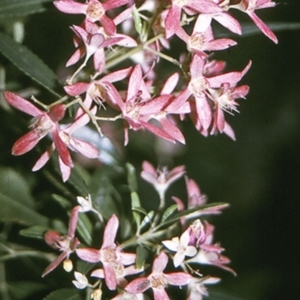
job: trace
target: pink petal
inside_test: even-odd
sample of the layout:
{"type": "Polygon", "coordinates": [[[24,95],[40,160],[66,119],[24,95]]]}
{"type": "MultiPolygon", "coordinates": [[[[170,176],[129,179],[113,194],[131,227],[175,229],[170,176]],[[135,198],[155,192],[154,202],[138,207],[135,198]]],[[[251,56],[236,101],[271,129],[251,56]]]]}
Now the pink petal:
{"type": "Polygon", "coordinates": [[[78,217],[79,210],[80,206],[76,206],[72,209],[69,221],[68,234],[68,235],[70,238],[74,238],[77,225],[78,217]]]}
{"type": "Polygon", "coordinates": [[[228,13],[226,12],[222,12],[222,13],[218,15],[219,14],[214,15],[214,19],[220,23],[222,25],[231,31],[235,33],[240,35],[242,34],[242,30],[241,26],[238,21],[234,18],[228,13]]]}
{"type": "Polygon", "coordinates": [[[139,120],[140,125],[144,128],[156,135],[169,141],[175,143],[175,139],[172,137],[170,135],[159,128],[150,123],[145,122],[141,120],[139,120]]]}
{"type": "Polygon", "coordinates": [[[178,73],[174,73],[167,79],[161,91],[161,95],[167,94],[171,94],[175,88],[177,84],[179,79],[179,75],[178,73]]]}
{"type": "Polygon", "coordinates": [[[168,257],[166,253],[165,252],[161,252],[155,259],[153,263],[152,272],[155,273],[162,273],[162,272],[165,268],[168,262],[168,257]]]}
{"type": "Polygon", "coordinates": [[[164,275],[167,279],[169,284],[171,285],[180,286],[186,285],[191,282],[192,278],[193,278],[192,275],[189,274],[184,272],[173,272],[175,273],[164,274],[164,275]]]}
{"type": "Polygon", "coordinates": [[[142,72],[141,67],[138,63],[133,70],[129,80],[127,95],[126,99],[128,99],[125,101],[128,101],[135,98],[136,97],[139,90],[141,90],[142,72]]]}
{"type": "Polygon", "coordinates": [[[55,128],[57,129],[53,131],[52,134],[53,141],[57,150],[59,156],[62,160],[64,164],[71,168],[73,167],[73,163],[69,152],[66,145],[61,139],[59,135],[58,128],[55,128]]]}
{"type": "Polygon", "coordinates": [[[144,278],[139,278],[135,279],[128,284],[125,288],[125,290],[131,293],[135,294],[139,293],[143,293],[145,291],[150,288],[150,280],[146,277],[142,277],[144,278]]]}
{"type": "Polygon", "coordinates": [[[254,12],[247,12],[249,16],[260,30],[269,38],[275,43],[277,44],[278,42],[278,40],[274,33],[271,30],[254,12]]]}
{"type": "Polygon", "coordinates": [[[116,31],[116,26],[114,22],[108,17],[104,14],[100,19],[100,22],[103,27],[108,35],[114,35],[116,31]]]}
{"type": "Polygon", "coordinates": [[[166,289],[160,288],[153,288],[154,300],[170,300],[170,299],[165,290],[166,289]]]}
{"type": "Polygon", "coordinates": [[[66,63],[66,67],[68,67],[76,63],[85,55],[86,51],[85,47],[83,46],[79,48],[78,48],[66,63]]]}
{"type": "Polygon", "coordinates": [[[110,290],[115,290],[117,286],[117,280],[115,272],[113,266],[113,264],[107,263],[103,263],[104,275],[105,282],[107,286],[110,290]]]}
{"type": "Polygon", "coordinates": [[[8,91],[4,91],[4,96],[8,103],[15,108],[28,114],[35,117],[45,114],[46,113],[40,110],[28,101],[17,95],[13,93],[8,91]]]}
{"type": "Polygon", "coordinates": [[[93,159],[98,157],[99,156],[99,152],[98,149],[89,143],[83,140],[78,139],[73,137],[71,137],[70,141],[70,145],[71,150],[75,151],[83,155],[88,158],[93,159]]]}
{"type": "Polygon", "coordinates": [[[67,252],[64,252],[62,253],[47,267],[42,274],[41,278],[45,276],[55,269],[67,256],[67,252]]]}
{"type": "Polygon", "coordinates": [[[37,161],[33,167],[32,170],[33,172],[37,171],[43,167],[49,160],[55,148],[55,146],[53,142],[50,147],[45,151],[37,161]]]}
{"type": "Polygon", "coordinates": [[[54,1],[53,3],[56,7],[59,10],[65,13],[72,14],[86,14],[87,4],[84,4],[76,2],[72,0],[57,0],[59,1],[54,1]]]}
{"type": "Polygon", "coordinates": [[[161,125],[163,130],[168,133],[171,137],[183,144],[185,144],[185,139],[183,135],[177,126],[171,121],[166,117],[159,119],[159,121],[161,125]]]}
{"type": "Polygon", "coordinates": [[[60,157],[58,158],[59,162],[59,165],[60,171],[62,175],[62,178],[63,182],[66,182],[69,178],[71,174],[71,168],[68,166],[64,164],[60,157]]]}
{"type": "Polygon", "coordinates": [[[181,14],[181,9],[180,7],[176,5],[172,5],[166,17],[165,22],[166,38],[169,39],[172,35],[176,33],[176,32],[180,26],[181,14]]]}
{"type": "Polygon", "coordinates": [[[119,254],[120,258],[120,262],[124,265],[126,266],[131,264],[135,263],[136,259],[136,254],[132,253],[120,252],[119,254]]]}
{"type": "Polygon", "coordinates": [[[31,130],[31,131],[19,138],[14,144],[12,150],[12,154],[17,156],[26,153],[31,150],[36,146],[40,139],[41,139],[45,136],[40,136],[35,130],[31,130]]]}
{"type": "Polygon", "coordinates": [[[101,256],[99,250],[98,250],[91,248],[80,248],[75,250],[77,255],[81,260],[86,261],[92,263],[96,263],[100,261],[101,260],[101,256]]]}
{"type": "Polygon", "coordinates": [[[103,243],[101,249],[104,249],[110,247],[115,247],[115,243],[114,243],[116,235],[119,225],[119,221],[116,215],[114,213],[111,218],[109,220],[105,228],[103,239],[103,243]]]}
{"type": "Polygon", "coordinates": [[[72,96],[77,96],[87,91],[89,87],[92,84],[84,82],[80,82],[72,85],[66,86],[65,85],[64,89],[66,92],[68,94],[72,96]]]}
{"type": "Polygon", "coordinates": [[[92,278],[93,277],[102,278],[106,277],[104,275],[104,270],[102,269],[97,269],[95,270],[91,273],[92,278]]]}

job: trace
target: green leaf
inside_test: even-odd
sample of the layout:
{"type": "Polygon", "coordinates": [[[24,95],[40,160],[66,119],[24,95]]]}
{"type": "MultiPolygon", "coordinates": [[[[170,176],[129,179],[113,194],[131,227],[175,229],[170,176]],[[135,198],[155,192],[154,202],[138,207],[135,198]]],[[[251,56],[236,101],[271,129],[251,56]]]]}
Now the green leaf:
{"type": "Polygon", "coordinates": [[[138,227],[139,227],[141,222],[141,217],[139,212],[138,214],[135,210],[136,208],[140,208],[141,206],[138,194],[135,192],[131,192],[131,205],[133,213],[133,217],[138,227]]]}
{"type": "Polygon", "coordinates": [[[141,246],[139,246],[137,247],[136,256],[136,266],[139,270],[140,269],[144,266],[145,262],[147,259],[149,255],[149,251],[145,248],[141,246]]]}
{"type": "Polygon", "coordinates": [[[103,166],[103,167],[95,172],[92,177],[89,186],[89,190],[92,200],[94,208],[98,210],[102,215],[105,219],[109,219],[112,214],[117,214],[118,210],[118,207],[116,202],[118,198],[120,198],[119,194],[116,191],[113,185],[110,180],[110,178],[114,172],[113,167],[107,167],[103,166]]]}
{"type": "Polygon", "coordinates": [[[211,203],[213,204],[208,204],[197,206],[193,208],[185,210],[179,212],[175,215],[169,219],[159,224],[156,228],[156,230],[160,228],[174,223],[182,217],[187,217],[192,216],[195,212],[204,214],[208,211],[213,209],[218,210],[223,209],[229,206],[229,204],[225,203],[211,203]]]}
{"type": "Polygon", "coordinates": [[[36,225],[37,226],[32,226],[28,228],[24,229],[23,229],[19,231],[20,235],[27,237],[41,239],[45,238],[44,237],[45,232],[49,230],[49,228],[48,227],[36,225]]]}
{"type": "Polygon", "coordinates": [[[70,206],[72,206],[70,201],[64,197],[56,194],[52,194],[51,197],[65,209],[68,209],[72,207],[70,206]]]}
{"type": "Polygon", "coordinates": [[[46,226],[48,223],[48,219],[38,213],[34,210],[28,207],[21,203],[17,200],[5,195],[0,192],[0,201],[1,205],[0,214],[0,221],[12,221],[29,225],[42,225],[46,226]]]}
{"type": "Polygon", "coordinates": [[[67,300],[82,300],[83,298],[78,290],[74,289],[61,289],[50,293],[50,294],[43,299],[44,300],[56,300],[60,299],[67,300]]]}
{"type": "Polygon", "coordinates": [[[138,32],[141,37],[143,33],[143,26],[142,19],[140,17],[138,10],[134,7],[132,12],[135,28],[137,32],[138,32]]]}
{"type": "Polygon", "coordinates": [[[168,218],[178,209],[178,205],[177,204],[173,204],[175,205],[172,205],[166,209],[162,217],[162,222],[163,222],[168,218]]]}
{"type": "Polygon", "coordinates": [[[144,227],[150,224],[153,220],[155,214],[154,211],[150,211],[144,218],[142,221],[140,228],[140,230],[144,227]]]}
{"type": "Polygon", "coordinates": [[[77,231],[78,231],[81,237],[83,242],[88,245],[91,245],[93,241],[92,237],[93,227],[93,226],[90,220],[86,214],[80,213],[79,215],[77,227],[77,231]]]}
{"type": "MultiPolygon", "coordinates": [[[[89,191],[87,187],[87,180],[89,180],[84,172],[82,172],[82,168],[80,168],[76,163],[75,166],[72,170],[71,175],[67,182],[68,183],[72,185],[76,190],[80,196],[87,197],[89,193],[89,191]]],[[[58,169],[56,169],[60,174],[60,172],[57,167],[58,165],[58,160],[55,158],[54,157],[56,168],[58,169]]]]}
{"type": "Polygon", "coordinates": [[[8,282],[7,287],[9,294],[13,297],[9,299],[35,299],[34,294],[42,292],[42,291],[48,287],[45,283],[40,283],[37,281],[13,281],[9,283],[8,282]]]}
{"type": "Polygon", "coordinates": [[[55,95],[61,97],[52,89],[55,87],[57,79],[55,74],[49,67],[45,65],[43,61],[26,47],[16,42],[9,36],[5,34],[0,32],[0,52],[14,64],[18,68],[35,81],[55,95]]]}
{"type": "Polygon", "coordinates": [[[134,167],[134,166],[129,163],[126,163],[126,166],[128,174],[128,178],[127,178],[129,186],[131,192],[136,192],[137,190],[137,184],[136,171],[134,167]]]}
{"type": "Polygon", "coordinates": [[[1,205],[0,214],[0,221],[13,221],[26,224],[27,225],[48,225],[48,219],[35,211],[35,205],[34,200],[30,193],[30,188],[26,180],[18,173],[12,169],[4,167],[0,167],[0,207],[1,205]]]}
{"type": "Polygon", "coordinates": [[[17,199],[18,202],[30,208],[34,208],[34,200],[30,193],[30,188],[26,180],[21,175],[11,168],[5,167],[0,167],[0,189],[1,193],[13,199],[17,199]]]}
{"type": "Polygon", "coordinates": [[[0,13],[0,19],[23,16],[31,14],[38,13],[45,11],[46,9],[43,3],[49,2],[53,2],[53,0],[1,0],[0,3],[1,8],[0,13]]]}

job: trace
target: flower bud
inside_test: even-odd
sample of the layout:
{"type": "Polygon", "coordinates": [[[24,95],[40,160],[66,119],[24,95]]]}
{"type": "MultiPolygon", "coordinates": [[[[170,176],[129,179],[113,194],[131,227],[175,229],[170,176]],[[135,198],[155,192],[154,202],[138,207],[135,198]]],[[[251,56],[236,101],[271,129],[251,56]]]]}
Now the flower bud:
{"type": "Polygon", "coordinates": [[[67,272],[71,272],[73,268],[73,264],[71,260],[70,259],[66,259],[65,261],[64,259],[63,266],[64,270],[67,272]]]}
{"type": "Polygon", "coordinates": [[[204,243],[206,236],[204,227],[199,218],[190,225],[188,229],[190,236],[189,245],[192,245],[198,248],[199,248],[202,243],[204,243]]]}

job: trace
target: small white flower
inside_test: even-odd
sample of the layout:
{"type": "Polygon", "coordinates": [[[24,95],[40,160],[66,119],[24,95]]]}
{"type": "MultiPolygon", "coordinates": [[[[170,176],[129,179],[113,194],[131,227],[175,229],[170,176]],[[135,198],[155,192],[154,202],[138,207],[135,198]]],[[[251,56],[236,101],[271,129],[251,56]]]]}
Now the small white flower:
{"type": "Polygon", "coordinates": [[[93,210],[91,197],[90,193],[88,196],[84,198],[85,197],[78,196],[77,199],[78,204],[79,202],[80,208],[80,212],[87,212],[93,210]]]}
{"type": "Polygon", "coordinates": [[[170,250],[176,252],[173,259],[174,266],[177,267],[182,263],[186,255],[187,256],[192,257],[196,255],[197,251],[197,250],[194,246],[190,246],[188,245],[190,237],[188,230],[187,230],[181,235],[180,240],[177,236],[171,240],[162,241],[163,245],[170,250]]]}
{"type": "Polygon", "coordinates": [[[88,286],[88,282],[87,277],[83,274],[79,272],[76,272],[75,270],[74,275],[76,279],[77,280],[73,280],[72,282],[75,286],[75,287],[79,289],[83,289],[87,287],[88,286]]]}

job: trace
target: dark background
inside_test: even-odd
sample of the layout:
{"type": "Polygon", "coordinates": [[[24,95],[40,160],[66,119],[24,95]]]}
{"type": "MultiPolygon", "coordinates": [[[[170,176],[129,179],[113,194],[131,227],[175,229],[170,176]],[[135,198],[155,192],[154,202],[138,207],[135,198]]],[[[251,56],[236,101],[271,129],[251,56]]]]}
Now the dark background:
{"type": "MultiPolygon", "coordinates": [[[[207,194],[210,202],[228,202],[232,206],[220,216],[210,219],[216,226],[216,238],[226,249],[226,255],[232,259],[232,266],[238,274],[237,278],[218,270],[213,270],[224,279],[218,288],[211,289],[211,299],[240,299],[249,300],[298,299],[300,292],[299,236],[300,154],[300,31],[277,32],[279,42],[277,46],[261,34],[238,40],[239,45],[219,56],[230,62],[227,70],[242,69],[251,58],[253,65],[242,82],[251,86],[247,100],[240,100],[240,114],[226,117],[236,132],[236,143],[224,136],[204,138],[195,131],[192,125],[187,122],[185,130],[187,145],[182,155],[175,158],[172,164],[186,164],[189,177],[195,179],[199,184],[203,193],[207,194]]],[[[53,69],[57,71],[60,67],[57,63],[66,60],[72,52],[72,42],[68,26],[79,21],[73,16],[63,17],[51,8],[48,12],[35,16],[27,20],[25,43],[53,69]]],[[[10,158],[10,149],[15,139],[12,135],[8,117],[1,112],[0,124],[2,129],[0,134],[1,148],[1,164],[30,169],[34,158],[28,155],[24,158],[10,158]]],[[[257,12],[264,20],[286,22],[300,22],[300,3],[296,0],[281,2],[276,8],[257,12]]],[[[127,151],[129,161],[138,166],[142,158],[137,150],[130,146],[127,151]]],[[[148,157],[154,164],[161,162],[149,153],[148,157]]],[[[11,68],[11,76],[16,76],[16,70],[11,68]]],[[[3,64],[9,63],[0,56],[3,64]]]]}

